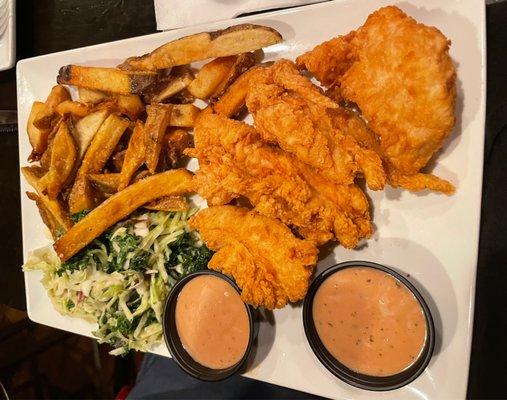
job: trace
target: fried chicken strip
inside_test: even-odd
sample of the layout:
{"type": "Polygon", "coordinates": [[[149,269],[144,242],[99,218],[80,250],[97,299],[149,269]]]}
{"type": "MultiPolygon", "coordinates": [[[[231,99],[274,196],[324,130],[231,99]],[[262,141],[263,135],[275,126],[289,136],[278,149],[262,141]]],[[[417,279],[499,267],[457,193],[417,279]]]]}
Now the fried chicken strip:
{"type": "Polygon", "coordinates": [[[297,58],[298,67],[309,70],[325,85],[339,87],[340,95],[346,100],[357,104],[379,142],[378,152],[387,165],[389,181],[391,185],[414,190],[430,189],[449,194],[455,190],[452,184],[431,174],[421,174],[421,170],[440,147],[453,128],[455,122],[454,111],[456,92],[456,71],[449,54],[450,42],[438,29],[420,24],[395,6],[382,8],[370,15],[363,26],[345,36],[340,36],[319,45],[311,51],[297,58]]]}
{"type": "Polygon", "coordinates": [[[381,159],[374,151],[360,146],[353,135],[346,135],[338,124],[334,124],[330,113],[340,109],[339,105],[323,94],[320,89],[299,73],[294,63],[287,60],[280,60],[270,67],[257,69],[250,79],[250,87],[246,100],[247,106],[254,118],[255,125],[264,140],[279,144],[281,148],[295,155],[302,161],[316,168],[328,178],[344,184],[352,184],[357,175],[363,173],[370,189],[378,190],[383,188],[386,178],[381,159]]]}
{"type": "Polygon", "coordinates": [[[241,296],[243,301],[256,307],[264,307],[268,309],[281,308],[289,302],[295,302],[303,299],[308,289],[310,277],[317,261],[318,250],[314,243],[296,238],[286,226],[277,220],[266,217],[242,207],[228,206],[218,206],[202,210],[190,220],[190,226],[198,231],[208,247],[216,252],[209,263],[208,267],[233,277],[242,291],[241,296]]]}
{"type": "Polygon", "coordinates": [[[195,148],[187,151],[189,155],[198,158],[200,167],[194,178],[196,189],[199,194],[208,200],[208,205],[218,205],[225,204],[240,196],[245,196],[261,214],[278,219],[289,226],[293,227],[302,235],[318,244],[324,243],[335,238],[344,246],[350,248],[355,247],[360,239],[371,236],[372,230],[368,202],[363,192],[354,184],[343,185],[328,179],[313,168],[300,161],[294,156],[275,146],[268,145],[262,141],[258,132],[252,127],[242,122],[232,120],[219,115],[208,113],[200,116],[196,123],[194,133],[195,148]]]}

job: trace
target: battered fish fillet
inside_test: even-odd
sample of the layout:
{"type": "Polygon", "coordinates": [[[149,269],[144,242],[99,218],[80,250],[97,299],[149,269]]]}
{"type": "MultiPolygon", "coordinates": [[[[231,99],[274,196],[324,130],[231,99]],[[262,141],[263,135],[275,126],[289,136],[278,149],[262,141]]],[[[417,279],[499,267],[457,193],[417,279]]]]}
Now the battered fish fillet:
{"type": "Polygon", "coordinates": [[[455,122],[454,111],[456,92],[456,71],[449,54],[449,41],[438,29],[419,24],[395,6],[382,8],[370,15],[363,26],[345,36],[341,36],[319,45],[311,51],[297,58],[298,67],[309,70],[325,85],[338,86],[342,97],[358,105],[369,126],[378,138],[380,155],[386,164],[390,184],[416,191],[426,188],[450,194],[455,190],[452,184],[431,174],[424,174],[419,172],[440,147],[453,128],[455,122]]]}
{"type": "Polygon", "coordinates": [[[296,238],[286,226],[280,222],[244,208],[232,206],[218,206],[202,210],[190,220],[190,226],[198,231],[208,247],[216,252],[209,263],[208,267],[233,277],[242,291],[241,296],[243,301],[256,307],[264,307],[268,309],[281,308],[289,302],[295,302],[303,299],[308,289],[309,280],[317,260],[318,250],[314,243],[296,238]]]}
{"type": "Polygon", "coordinates": [[[253,73],[250,79],[250,86],[246,101],[248,109],[253,115],[255,126],[264,140],[278,144],[282,149],[293,154],[302,161],[316,168],[329,179],[344,184],[352,184],[357,175],[362,173],[370,189],[379,190],[384,187],[386,178],[381,159],[374,151],[360,146],[352,135],[346,135],[339,125],[334,124],[330,114],[341,109],[339,105],[323,94],[320,89],[299,73],[294,63],[287,60],[280,60],[270,67],[260,68],[253,73]]]}
{"type": "Polygon", "coordinates": [[[194,149],[187,150],[187,154],[199,160],[199,168],[194,178],[197,192],[208,201],[208,205],[219,205],[229,203],[232,199],[242,196],[246,197],[259,213],[279,220],[298,231],[301,235],[317,244],[322,244],[336,237],[344,247],[352,248],[356,246],[359,240],[370,236],[372,232],[368,201],[360,188],[353,184],[344,185],[328,179],[310,166],[300,161],[294,156],[275,146],[271,146],[263,142],[258,132],[250,125],[215,114],[201,114],[194,127],[194,149]]]}

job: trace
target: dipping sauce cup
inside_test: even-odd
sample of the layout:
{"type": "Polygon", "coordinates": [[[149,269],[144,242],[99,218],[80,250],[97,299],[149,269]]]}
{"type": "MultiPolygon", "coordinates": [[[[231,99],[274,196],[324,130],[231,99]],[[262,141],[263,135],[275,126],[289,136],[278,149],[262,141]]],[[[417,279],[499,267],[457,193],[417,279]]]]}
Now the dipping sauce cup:
{"type": "Polygon", "coordinates": [[[173,358],[182,369],[193,377],[206,381],[216,381],[225,379],[238,372],[247,360],[253,345],[256,330],[254,309],[241,301],[239,287],[228,277],[215,271],[204,270],[186,276],[175,284],[168,297],[165,307],[163,320],[164,336],[166,344],[173,358]]]}
{"type": "Polygon", "coordinates": [[[432,356],[435,340],[435,329],[430,311],[422,296],[406,278],[390,268],[374,263],[362,261],[351,261],[336,265],[326,270],[314,279],[306,296],[303,307],[303,320],[306,336],[313,351],[326,368],[340,379],[354,386],[368,390],[381,391],[397,389],[413,381],[424,371],[432,356]]]}

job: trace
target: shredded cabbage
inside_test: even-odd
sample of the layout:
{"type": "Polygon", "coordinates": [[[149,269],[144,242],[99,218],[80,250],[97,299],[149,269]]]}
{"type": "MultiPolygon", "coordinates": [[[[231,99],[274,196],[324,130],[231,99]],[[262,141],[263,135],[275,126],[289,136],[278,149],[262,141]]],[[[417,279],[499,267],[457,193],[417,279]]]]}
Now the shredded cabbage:
{"type": "Polygon", "coordinates": [[[98,328],[93,333],[101,343],[108,343],[114,348],[109,354],[122,355],[132,349],[145,351],[162,338],[162,316],[164,303],[171,288],[178,279],[187,274],[206,267],[212,253],[203,243],[196,232],[189,229],[187,220],[196,210],[185,212],[155,212],[136,215],[119,223],[65,263],[61,263],[51,246],[32,251],[23,270],[41,270],[43,274],[42,282],[55,308],[62,314],[83,318],[89,321],[98,323],[98,328]]]}

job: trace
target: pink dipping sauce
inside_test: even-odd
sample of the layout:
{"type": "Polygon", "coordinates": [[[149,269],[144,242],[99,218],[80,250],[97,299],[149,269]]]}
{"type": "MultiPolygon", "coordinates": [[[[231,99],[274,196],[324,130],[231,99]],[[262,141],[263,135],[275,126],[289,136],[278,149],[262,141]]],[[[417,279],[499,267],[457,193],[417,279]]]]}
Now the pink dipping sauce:
{"type": "Polygon", "coordinates": [[[184,348],[195,361],[204,366],[214,369],[222,369],[234,366],[243,358],[248,345],[250,334],[250,325],[246,307],[237,291],[225,280],[212,275],[200,275],[188,282],[183,288],[179,294],[176,305],[175,316],[177,331],[184,348]]]}
{"type": "Polygon", "coordinates": [[[389,274],[377,269],[365,267],[351,267],[339,271],[328,277],[317,290],[313,303],[313,319],[318,334],[325,347],[334,357],[351,370],[371,376],[389,376],[399,373],[411,366],[421,354],[425,343],[427,326],[422,307],[411,291],[402,283],[389,274]]]}

